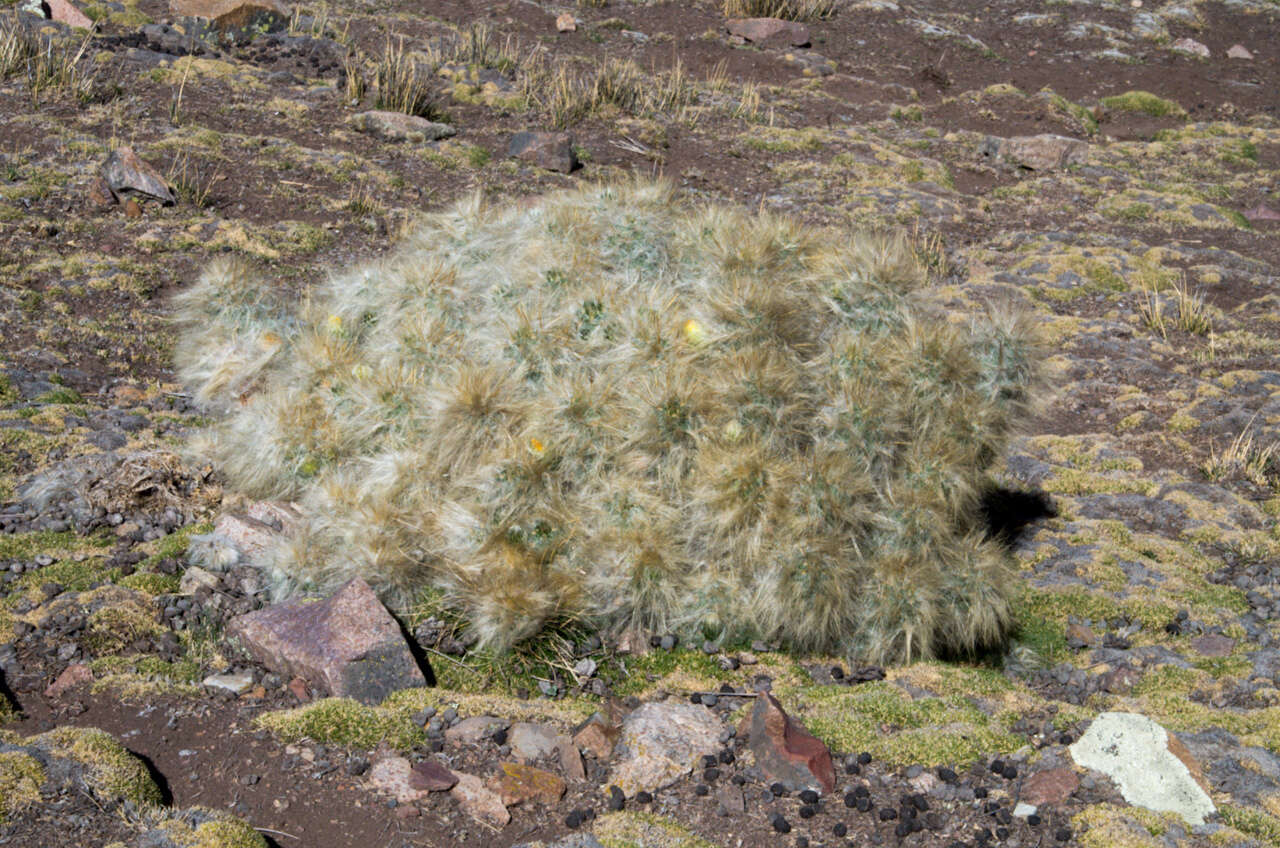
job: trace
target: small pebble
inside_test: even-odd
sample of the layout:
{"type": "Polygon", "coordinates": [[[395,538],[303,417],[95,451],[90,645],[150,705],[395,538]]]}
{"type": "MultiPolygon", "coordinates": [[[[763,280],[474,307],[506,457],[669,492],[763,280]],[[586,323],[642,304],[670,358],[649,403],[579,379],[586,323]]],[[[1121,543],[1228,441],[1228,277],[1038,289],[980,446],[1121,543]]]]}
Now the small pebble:
{"type": "Polygon", "coordinates": [[[790,832],[791,826],[781,814],[774,814],[771,820],[771,824],[776,833],[782,834],[786,834],[790,832]]]}

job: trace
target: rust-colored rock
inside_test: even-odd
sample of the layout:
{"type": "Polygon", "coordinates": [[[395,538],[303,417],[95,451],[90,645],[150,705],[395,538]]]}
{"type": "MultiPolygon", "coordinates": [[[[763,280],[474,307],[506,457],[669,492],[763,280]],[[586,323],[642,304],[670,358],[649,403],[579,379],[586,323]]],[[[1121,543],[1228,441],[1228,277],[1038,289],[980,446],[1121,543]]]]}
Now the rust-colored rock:
{"type": "Polygon", "coordinates": [[[807,27],[800,23],[767,17],[729,19],[726,23],[726,28],[730,34],[762,46],[786,46],[801,47],[810,44],[810,33],[807,27]]]}
{"type": "Polygon", "coordinates": [[[1199,762],[1174,733],[1166,731],[1167,737],[1166,746],[1169,752],[1184,764],[1193,780],[1197,783],[1207,796],[1211,794],[1212,790],[1199,762]]]}
{"type": "Polygon", "coordinates": [[[1080,783],[1078,775],[1071,768],[1060,767],[1037,772],[1026,778],[1021,788],[1020,801],[1038,807],[1046,804],[1053,805],[1061,804],[1075,792],[1080,783]]]}
{"type": "Polygon", "coordinates": [[[104,163],[100,172],[110,189],[117,197],[123,193],[135,193],[161,201],[165,205],[173,205],[176,200],[163,178],[156,169],[144,161],[129,147],[120,147],[113,151],[104,163]]]}
{"type": "Polygon", "coordinates": [[[1096,633],[1088,626],[1075,622],[1067,624],[1065,636],[1069,646],[1074,648],[1093,647],[1100,643],[1096,633]]]}
{"type": "Polygon", "coordinates": [[[139,203],[134,198],[130,198],[125,201],[124,208],[126,218],[135,219],[142,217],[142,209],[139,203]]]}
{"type": "Polygon", "coordinates": [[[574,15],[570,12],[563,12],[556,19],[555,25],[558,32],[574,32],[577,28],[577,24],[574,15]]]}
{"type": "Polygon", "coordinates": [[[83,684],[91,682],[94,678],[93,673],[87,665],[76,663],[66,667],[53,682],[44,690],[44,696],[49,699],[55,699],[59,698],[71,689],[83,684]]]}
{"type": "Polygon", "coordinates": [[[758,694],[751,716],[749,744],[758,765],[771,780],[780,782],[792,792],[808,788],[831,794],[835,787],[835,771],[829,750],[797,720],[787,715],[780,703],[772,694],[763,691],[758,694]]]}
{"type": "Polygon", "coordinates": [[[409,785],[414,789],[424,791],[449,791],[458,781],[457,776],[437,760],[433,758],[427,758],[413,765],[409,779],[409,785]]]}
{"type": "Polygon", "coordinates": [[[297,699],[301,703],[305,703],[311,700],[311,695],[306,683],[302,678],[294,677],[288,684],[288,689],[297,699]]]}
{"type": "Polygon", "coordinates": [[[551,805],[559,801],[566,791],[565,781],[551,772],[523,764],[507,762],[500,764],[500,773],[490,781],[490,788],[498,794],[504,805],[511,806],[530,801],[551,805]]]}
{"type": "Polygon", "coordinates": [[[1126,694],[1141,680],[1141,673],[1136,670],[1126,666],[1122,666],[1104,674],[1101,679],[1101,684],[1104,691],[1114,694],[1126,694]]]}
{"type": "Polygon", "coordinates": [[[358,578],[348,582],[331,597],[321,602],[289,602],[239,616],[228,623],[227,636],[238,640],[255,658],[274,671],[303,678],[313,691],[321,690],[338,697],[349,697],[366,704],[377,704],[395,690],[426,685],[426,679],[414,659],[398,625],[365,582],[358,578]]]}

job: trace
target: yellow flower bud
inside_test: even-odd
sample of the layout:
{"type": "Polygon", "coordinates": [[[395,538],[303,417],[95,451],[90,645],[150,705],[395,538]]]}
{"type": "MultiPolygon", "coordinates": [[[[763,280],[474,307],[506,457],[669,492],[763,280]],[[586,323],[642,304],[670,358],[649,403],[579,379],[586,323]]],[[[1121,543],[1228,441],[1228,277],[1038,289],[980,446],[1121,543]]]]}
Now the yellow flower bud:
{"type": "Polygon", "coordinates": [[[742,426],[735,420],[731,420],[724,426],[723,431],[725,437],[731,441],[737,441],[742,435],[742,426]]]}
{"type": "Polygon", "coordinates": [[[544,450],[544,444],[535,437],[531,437],[529,441],[530,449],[536,453],[542,453],[544,450]]]}
{"type": "Polygon", "coordinates": [[[327,319],[326,324],[329,331],[334,334],[340,334],[343,330],[343,324],[341,316],[337,314],[330,314],[327,319]]]}

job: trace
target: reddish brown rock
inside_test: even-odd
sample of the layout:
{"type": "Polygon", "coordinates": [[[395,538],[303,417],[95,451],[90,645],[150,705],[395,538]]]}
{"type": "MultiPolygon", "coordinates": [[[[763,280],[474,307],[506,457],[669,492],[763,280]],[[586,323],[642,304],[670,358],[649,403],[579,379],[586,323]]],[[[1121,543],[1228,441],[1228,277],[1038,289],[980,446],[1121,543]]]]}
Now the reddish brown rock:
{"type": "Polygon", "coordinates": [[[396,756],[389,756],[379,760],[370,768],[366,779],[369,787],[392,796],[401,804],[410,804],[426,796],[430,789],[415,784],[420,780],[407,758],[396,756]]]}
{"type": "Polygon", "coordinates": [[[1207,796],[1211,794],[1211,786],[1204,774],[1202,767],[1198,761],[1174,733],[1166,731],[1167,739],[1166,746],[1168,751],[1185,765],[1192,779],[1197,783],[1207,796]]]}
{"type": "Polygon", "coordinates": [[[572,137],[565,133],[531,132],[517,132],[509,142],[508,155],[530,163],[543,169],[569,173],[578,168],[580,164],[574,151],[572,137]]]}
{"type": "Polygon", "coordinates": [[[448,791],[457,783],[458,779],[456,775],[437,760],[433,758],[427,758],[413,765],[409,779],[409,785],[414,789],[424,791],[448,791]]]}
{"type": "Polygon", "coordinates": [[[1072,769],[1063,767],[1038,771],[1026,778],[1021,789],[1020,801],[1038,807],[1045,804],[1054,805],[1061,804],[1075,792],[1079,785],[1079,777],[1072,769]]]}
{"type": "Polygon", "coordinates": [[[757,764],[770,780],[780,782],[792,792],[808,788],[831,794],[835,789],[835,772],[829,750],[798,721],[786,714],[778,700],[767,692],[760,692],[751,715],[749,743],[757,764]]]}
{"type": "Polygon", "coordinates": [[[142,217],[142,209],[139,203],[134,198],[128,198],[125,202],[124,209],[127,218],[136,219],[142,217]]]}
{"type": "Polygon", "coordinates": [[[601,715],[595,714],[574,734],[573,743],[577,748],[586,750],[599,761],[607,761],[610,757],[619,735],[619,727],[609,725],[601,715]]]}
{"type": "Polygon", "coordinates": [[[1254,207],[1244,213],[1245,217],[1252,222],[1261,221],[1276,221],[1280,220],[1280,212],[1271,209],[1264,204],[1260,202],[1254,207]]]}
{"type": "Polygon", "coordinates": [[[295,677],[288,683],[288,689],[297,699],[300,703],[305,703],[311,700],[311,695],[306,683],[302,678],[295,677]]]}
{"type": "Polygon", "coordinates": [[[67,666],[52,683],[45,689],[44,696],[49,699],[58,699],[69,690],[83,684],[91,682],[94,678],[93,673],[87,665],[78,663],[67,666]]]}
{"type": "Polygon", "coordinates": [[[1088,626],[1077,623],[1069,623],[1066,628],[1065,635],[1069,646],[1074,648],[1091,647],[1096,646],[1099,642],[1098,638],[1093,630],[1088,626]]]}
{"type": "Polygon", "coordinates": [[[486,787],[483,781],[474,775],[458,773],[458,782],[450,791],[451,796],[455,799],[462,810],[477,820],[496,828],[503,828],[510,820],[510,815],[498,794],[486,787]]]}
{"type": "Polygon", "coordinates": [[[224,513],[215,520],[214,533],[223,537],[233,545],[241,560],[247,562],[259,561],[278,535],[276,529],[269,523],[246,514],[224,513]]]}
{"type": "Polygon", "coordinates": [[[800,23],[767,17],[730,19],[725,23],[729,33],[750,42],[763,46],[786,46],[801,47],[810,44],[810,34],[808,28],[800,23]]]}
{"type": "Polygon", "coordinates": [[[165,205],[173,205],[176,200],[163,178],[156,169],[138,157],[130,147],[119,147],[111,153],[101,168],[101,174],[110,189],[117,197],[122,193],[135,193],[161,201],[165,205]]]}
{"type": "Polygon", "coordinates": [[[489,785],[492,790],[497,793],[504,805],[511,806],[531,800],[550,805],[559,801],[566,791],[566,785],[563,779],[550,772],[523,764],[509,762],[500,764],[500,773],[491,780],[489,785]]]}
{"type": "Polygon", "coordinates": [[[1101,684],[1104,691],[1114,694],[1126,694],[1141,680],[1141,673],[1129,667],[1119,667],[1102,675],[1101,684]]]}
{"type": "Polygon", "coordinates": [[[577,28],[577,24],[574,15],[570,12],[563,12],[556,19],[555,25],[558,32],[574,32],[577,28]]]}
{"type": "Polygon", "coordinates": [[[1191,640],[1190,645],[1200,655],[1208,657],[1225,657],[1230,655],[1236,644],[1235,640],[1219,634],[1205,634],[1191,640]]]}
{"type": "Polygon", "coordinates": [[[96,28],[95,22],[76,6],[68,0],[43,0],[44,5],[48,8],[48,12],[50,19],[67,25],[74,28],[92,30],[96,28]]]}
{"type": "Polygon", "coordinates": [[[366,704],[377,704],[395,690],[426,685],[426,679],[414,659],[398,625],[365,582],[356,577],[328,599],[318,602],[289,602],[239,616],[228,623],[227,636],[238,640],[255,658],[274,671],[303,678],[313,691],[320,690],[338,697],[349,697],[366,704]]]}

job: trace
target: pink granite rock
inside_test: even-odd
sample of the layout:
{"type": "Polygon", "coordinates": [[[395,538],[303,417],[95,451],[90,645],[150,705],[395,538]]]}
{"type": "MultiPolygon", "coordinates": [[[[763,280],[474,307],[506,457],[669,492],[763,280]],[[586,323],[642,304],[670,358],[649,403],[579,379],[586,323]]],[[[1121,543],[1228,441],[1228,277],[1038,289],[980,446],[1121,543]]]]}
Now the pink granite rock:
{"type": "Polygon", "coordinates": [[[728,19],[725,24],[729,33],[752,43],[767,46],[789,46],[800,47],[810,44],[810,34],[808,28],[802,24],[770,17],[728,19]]]}
{"type": "Polygon", "coordinates": [[[320,690],[338,697],[349,697],[367,704],[378,704],[390,693],[403,688],[425,686],[427,682],[397,624],[364,581],[356,577],[323,602],[289,602],[239,616],[228,623],[227,636],[238,640],[254,657],[277,673],[304,678],[313,691],[320,690]]]}

